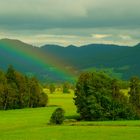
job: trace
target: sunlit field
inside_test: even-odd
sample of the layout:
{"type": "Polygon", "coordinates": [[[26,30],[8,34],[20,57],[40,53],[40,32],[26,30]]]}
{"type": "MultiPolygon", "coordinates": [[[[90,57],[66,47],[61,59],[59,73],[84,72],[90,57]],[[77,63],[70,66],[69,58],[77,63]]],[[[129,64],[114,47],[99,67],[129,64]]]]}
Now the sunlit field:
{"type": "Polygon", "coordinates": [[[123,140],[128,139],[135,140],[139,140],[140,136],[140,121],[117,121],[95,122],[79,122],[71,121],[74,116],[79,116],[76,112],[76,107],[74,106],[73,97],[73,93],[69,94],[56,93],[54,94],[49,94],[49,103],[48,107],[43,108],[25,109],[18,110],[0,111],[0,140],[55,140],[64,140],[62,139],[69,140],[89,140],[93,139],[100,140],[106,139],[104,140],[123,140]],[[65,112],[66,120],[62,126],[53,126],[48,124],[50,117],[52,113],[59,105],[60,108],[60,106],[64,108],[66,113],[65,112]]]}

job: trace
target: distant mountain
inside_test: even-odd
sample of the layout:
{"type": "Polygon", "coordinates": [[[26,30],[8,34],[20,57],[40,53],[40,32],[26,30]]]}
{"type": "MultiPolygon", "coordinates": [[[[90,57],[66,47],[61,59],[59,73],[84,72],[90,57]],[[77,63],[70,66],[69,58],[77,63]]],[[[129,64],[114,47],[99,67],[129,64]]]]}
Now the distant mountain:
{"type": "Polygon", "coordinates": [[[49,46],[46,45],[41,47],[41,48],[43,51],[54,55],[65,61],[75,67],[79,70],[85,70],[98,69],[102,69],[106,70],[110,72],[111,69],[112,73],[120,74],[122,79],[127,79],[134,75],[139,75],[140,77],[140,62],[139,64],[140,58],[140,44],[137,44],[137,45],[133,47],[127,46],[123,46],[104,44],[88,44],[90,45],[79,46],[81,47],[71,46],[67,47],[49,46]]]}
{"type": "Polygon", "coordinates": [[[26,44],[18,40],[3,39],[1,40],[0,41],[0,67],[6,69],[9,64],[13,64],[18,69],[23,70],[21,71],[26,71],[27,67],[30,71],[30,69],[32,66],[32,62],[31,62],[27,59],[20,55],[21,54],[23,53],[24,55],[24,51],[22,50],[28,49],[32,50],[33,48],[33,46],[26,44]]]}
{"type": "Polygon", "coordinates": [[[0,68],[6,69],[10,63],[17,69],[29,75],[34,75],[43,81],[48,81],[59,82],[61,81],[72,80],[71,77],[76,75],[82,71],[102,70],[103,70],[114,76],[118,76],[124,79],[127,79],[134,75],[140,76],[140,43],[133,47],[127,46],[123,46],[104,44],[91,44],[78,47],[73,45],[70,45],[66,47],[57,45],[45,45],[40,47],[36,47],[25,43],[18,40],[2,39],[0,42],[0,68]]]}

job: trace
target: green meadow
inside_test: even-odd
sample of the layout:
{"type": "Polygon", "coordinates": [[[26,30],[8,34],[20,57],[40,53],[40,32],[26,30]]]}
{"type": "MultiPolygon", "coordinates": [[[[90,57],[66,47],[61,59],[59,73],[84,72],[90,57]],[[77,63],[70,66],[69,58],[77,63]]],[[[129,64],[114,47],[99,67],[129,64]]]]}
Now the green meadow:
{"type": "Polygon", "coordinates": [[[42,108],[24,109],[16,110],[0,111],[0,140],[128,140],[126,139],[133,140],[139,140],[140,138],[140,121],[116,121],[94,122],[78,122],[73,119],[74,117],[79,115],[76,112],[76,107],[74,106],[73,97],[73,93],[69,94],[66,94],[57,93],[53,94],[49,94],[49,103],[48,107],[42,108]],[[58,106],[60,106],[64,108],[66,113],[65,112],[66,120],[64,124],[60,126],[53,126],[48,124],[50,117],[52,113],[58,106]]]}

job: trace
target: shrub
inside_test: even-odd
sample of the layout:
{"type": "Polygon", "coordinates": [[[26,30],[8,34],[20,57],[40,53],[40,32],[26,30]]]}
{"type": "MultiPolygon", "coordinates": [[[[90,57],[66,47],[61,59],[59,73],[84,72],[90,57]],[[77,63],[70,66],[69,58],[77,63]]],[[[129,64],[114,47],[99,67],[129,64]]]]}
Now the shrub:
{"type": "Polygon", "coordinates": [[[51,124],[55,124],[59,125],[62,124],[65,118],[64,115],[65,111],[61,108],[57,108],[53,113],[51,117],[50,122],[51,124]]]}

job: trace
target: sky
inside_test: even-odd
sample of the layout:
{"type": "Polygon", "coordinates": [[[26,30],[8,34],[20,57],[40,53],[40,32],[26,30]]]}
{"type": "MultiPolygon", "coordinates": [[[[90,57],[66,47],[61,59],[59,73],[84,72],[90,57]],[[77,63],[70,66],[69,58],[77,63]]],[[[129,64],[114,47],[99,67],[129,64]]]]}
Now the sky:
{"type": "Polygon", "coordinates": [[[67,46],[71,44],[79,46],[86,44],[95,43],[115,44],[122,45],[127,45],[131,46],[135,45],[140,42],[140,0],[0,0],[0,39],[3,38],[17,39],[34,45],[39,46],[46,44],[56,44],[60,45],[67,46]]]}

